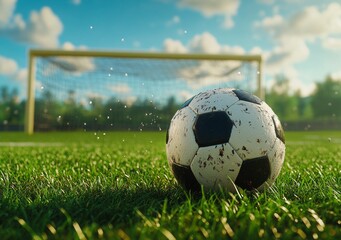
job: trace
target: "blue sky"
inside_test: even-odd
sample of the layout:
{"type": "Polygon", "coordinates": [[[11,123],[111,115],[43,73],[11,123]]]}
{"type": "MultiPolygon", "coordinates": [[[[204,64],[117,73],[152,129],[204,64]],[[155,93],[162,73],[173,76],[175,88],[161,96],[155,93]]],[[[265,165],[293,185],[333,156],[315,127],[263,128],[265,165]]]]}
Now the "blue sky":
{"type": "Polygon", "coordinates": [[[317,0],[215,0],[208,1],[190,0],[42,0],[29,1],[25,0],[0,0],[0,86],[16,87],[24,95],[27,75],[27,53],[30,48],[59,48],[76,49],[81,48],[107,50],[187,52],[250,54],[261,54],[265,60],[264,69],[267,87],[273,84],[273,79],[280,74],[289,77],[292,90],[300,89],[303,95],[311,93],[314,88],[314,82],[321,81],[328,75],[341,80],[341,1],[317,0]]]}

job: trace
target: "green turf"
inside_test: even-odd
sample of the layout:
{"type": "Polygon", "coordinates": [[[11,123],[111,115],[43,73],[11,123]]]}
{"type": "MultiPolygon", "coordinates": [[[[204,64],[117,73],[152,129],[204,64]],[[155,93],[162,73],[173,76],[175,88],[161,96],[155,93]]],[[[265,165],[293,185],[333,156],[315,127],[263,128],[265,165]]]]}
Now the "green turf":
{"type": "Polygon", "coordinates": [[[168,167],[165,152],[165,133],[58,133],[37,134],[30,137],[20,133],[0,133],[0,239],[79,239],[221,239],[275,239],[341,239],[340,187],[341,181],[341,132],[312,132],[286,133],[287,145],[286,159],[281,173],[274,186],[264,193],[253,193],[243,192],[233,195],[226,192],[206,193],[191,195],[181,189],[176,183],[168,167]]]}

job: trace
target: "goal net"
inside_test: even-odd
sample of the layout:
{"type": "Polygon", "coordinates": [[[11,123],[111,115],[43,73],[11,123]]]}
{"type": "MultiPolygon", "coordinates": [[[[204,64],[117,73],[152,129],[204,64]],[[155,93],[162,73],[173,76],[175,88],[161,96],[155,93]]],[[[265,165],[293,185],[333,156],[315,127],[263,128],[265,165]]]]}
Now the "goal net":
{"type": "Polygon", "coordinates": [[[187,99],[201,91],[223,87],[237,87],[251,92],[262,98],[261,83],[261,57],[257,55],[219,55],[197,54],[177,54],[145,52],[110,52],[47,50],[30,50],[29,69],[28,94],[25,129],[29,133],[44,130],[82,130],[87,131],[110,130],[129,130],[133,131],[154,130],[160,131],[167,127],[172,116],[180,105],[187,99]]]}

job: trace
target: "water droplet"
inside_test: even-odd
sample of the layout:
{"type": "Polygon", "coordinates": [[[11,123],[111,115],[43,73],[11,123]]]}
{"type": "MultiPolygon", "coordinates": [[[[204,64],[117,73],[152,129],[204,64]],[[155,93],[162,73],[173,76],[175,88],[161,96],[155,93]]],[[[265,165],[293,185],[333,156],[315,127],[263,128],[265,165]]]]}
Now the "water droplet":
{"type": "Polygon", "coordinates": [[[126,40],[123,38],[121,38],[121,42],[124,42],[126,40]]]}
{"type": "Polygon", "coordinates": [[[127,105],[124,105],[125,110],[127,107],[127,105]]]}
{"type": "Polygon", "coordinates": [[[85,126],[88,124],[85,122],[82,124],[85,126]]]}
{"type": "Polygon", "coordinates": [[[103,136],[106,136],[106,133],[103,133],[103,136]]]}
{"type": "Polygon", "coordinates": [[[109,117],[111,116],[107,116],[107,119],[111,118],[109,117]]]}
{"type": "Polygon", "coordinates": [[[183,34],[187,34],[187,30],[182,31],[185,33],[183,34]]]}
{"type": "Polygon", "coordinates": [[[110,70],[113,71],[113,67],[110,67],[110,70]]]}
{"type": "Polygon", "coordinates": [[[125,73],[125,77],[129,76],[128,75],[128,73],[125,73]]]}
{"type": "Polygon", "coordinates": [[[39,89],[44,90],[44,86],[40,86],[42,87],[39,89]]]}
{"type": "Polygon", "coordinates": [[[92,31],[93,27],[91,24],[89,27],[92,31]]]}
{"type": "Polygon", "coordinates": [[[109,72],[108,77],[111,77],[111,74],[109,72]]]}
{"type": "Polygon", "coordinates": [[[93,102],[91,101],[89,101],[90,106],[93,102]]]}

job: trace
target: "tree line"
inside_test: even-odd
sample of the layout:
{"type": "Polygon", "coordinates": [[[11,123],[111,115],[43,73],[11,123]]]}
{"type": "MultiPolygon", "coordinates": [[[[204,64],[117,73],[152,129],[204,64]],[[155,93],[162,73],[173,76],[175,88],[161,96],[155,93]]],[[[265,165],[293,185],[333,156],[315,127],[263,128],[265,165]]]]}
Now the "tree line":
{"type": "MultiPolygon", "coordinates": [[[[74,91],[70,91],[67,99],[60,101],[50,91],[44,91],[41,97],[35,100],[35,126],[36,130],[86,130],[92,131],[103,130],[131,130],[135,131],[152,130],[161,131],[167,128],[170,120],[181,104],[176,101],[175,97],[169,98],[166,104],[162,104],[145,99],[140,99],[129,105],[119,99],[114,97],[106,101],[99,98],[89,98],[89,104],[85,105],[76,100],[74,91]]],[[[302,97],[299,91],[291,93],[288,79],[278,76],[276,84],[266,91],[266,101],[283,122],[321,121],[319,122],[328,121],[341,122],[341,82],[334,80],[328,76],[324,81],[316,84],[316,89],[310,96],[302,97]]],[[[26,100],[20,100],[16,89],[11,90],[6,87],[2,87],[0,95],[0,129],[6,130],[17,129],[23,129],[24,124],[26,100]]]]}

